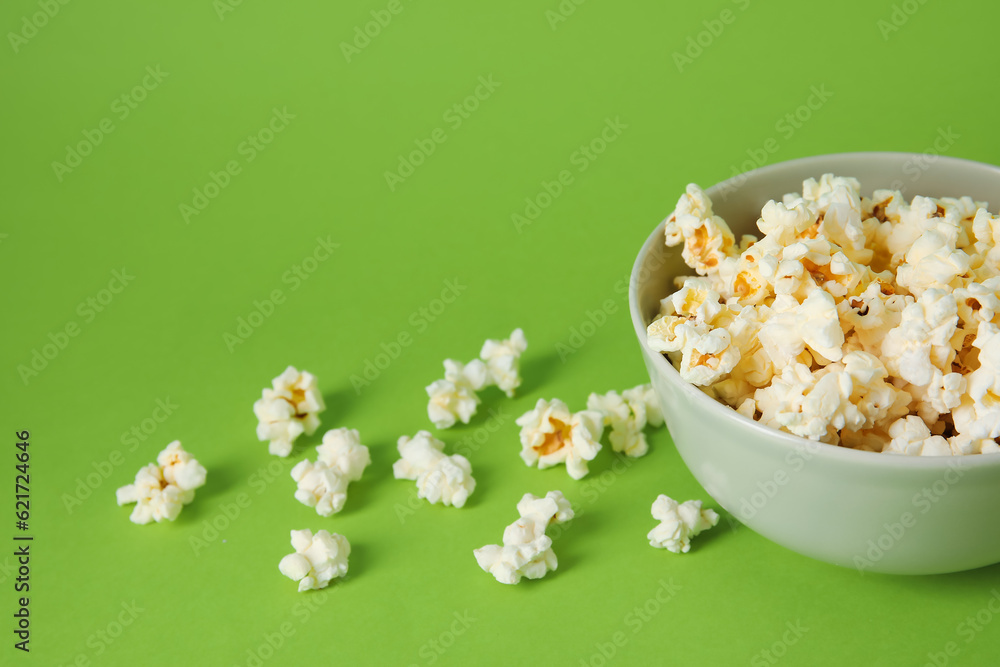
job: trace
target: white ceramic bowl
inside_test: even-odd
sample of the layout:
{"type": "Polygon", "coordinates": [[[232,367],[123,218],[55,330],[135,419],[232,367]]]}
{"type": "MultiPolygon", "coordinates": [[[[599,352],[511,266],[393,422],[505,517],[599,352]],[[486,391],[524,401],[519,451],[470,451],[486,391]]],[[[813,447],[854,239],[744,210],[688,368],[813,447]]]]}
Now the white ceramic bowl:
{"type": "MultiPolygon", "coordinates": [[[[632,272],[629,297],[632,320],[652,383],[661,401],[667,425],[678,451],[695,477],[721,506],[760,535],[803,555],[858,570],[902,574],[931,574],[965,570],[1000,563],[1000,454],[963,457],[907,457],[876,454],[821,444],[762,426],[710,398],[684,380],[663,356],[647,347],[646,328],[658,311],[659,300],[672,291],[671,278],[694,273],[683,264],[680,247],[666,248],[661,223],[642,247],[632,272]]],[[[1000,204],[1000,167],[951,158],[902,153],[851,153],[810,157],[763,167],[707,189],[716,213],[727,221],[738,239],[742,233],[758,233],[754,224],[764,203],[800,189],[802,180],[829,172],[859,178],[864,195],[883,187],[897,187],[907,196],[969,196],[990,203],[994,212],[1000,204]]]]}

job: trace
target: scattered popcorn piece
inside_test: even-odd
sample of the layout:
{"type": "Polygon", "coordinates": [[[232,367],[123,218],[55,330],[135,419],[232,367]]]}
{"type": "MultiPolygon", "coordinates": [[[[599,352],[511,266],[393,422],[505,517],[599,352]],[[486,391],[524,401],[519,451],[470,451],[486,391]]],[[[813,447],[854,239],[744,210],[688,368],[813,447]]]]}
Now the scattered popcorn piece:
{"type": "MultiPolygon", "coordinates": [[[[859,180],[825,174],[803,181],[801,191],[764,204],[756,224],[763,237],[743,237],[737,246],[725,221],[714,213],[710,198],[697,185],[689,185],[663,226],[666,246],[684,245],[683,259],[698,275],[673,278],[675,290],[660,301],[660,311],[647,328],[648,347],[665,355],[683,379],[715,399],[768,426],[825,443],[874,452],[909,455],[969,455],[1000,451],[1000,247],[1000,218],[971,198],[904,197],[896,190],[875,190],[870,198],[861,196],[859,180]]],[[[603,396],[592,395],[587,406],[603,413],[615,449],[635,455],[646,450],[641,419],[628,397],[612,392],[603,396]]]]}
{"type": "Polygon", "coordinates": [[[465,364],[451,359],[444,361],[445,377],[425,387],[429,397],[428,416],[435,426],[442,429],[449,428],[458,421],[467,424],[476,412],[480,401],[477,392],[488,386],[496,385],[509,396],[513,398],[516,388],[521,385],[520,368],[520,357],[527,347],[527,341],[522,330],[518,328],[513,331],[509,339],[501,340],[486,340],[480,353],[481,358],[465,364]]]}
{"type": "Polygon", "coordinates": [[[300,372],[293,366],[289,366],[284,372],[272,381],[272,389],[263,389],[262,398],[254,403],[254,412],[258,419],[257,434],[260,441],[269,441],[269,453],[286,458],[291,453],[294,441],[302,434],[311,435],[319,426],[318,414],[326,409],[323,398],[317,387],[316,377],[306,371],[300,372]]]}
{"type": "Polygon", "coordinates": [[[355,429],[340,428],[327,431],[323,437],[321,445],[317,446],[318,460],[337,470],[350,481],[356,481],[360,479],[365,469],[371,462],[369,449],[361,444],[359,432],[355,429]]]}
{"type": "Polygon", "coordinates": [[[314,508],[320,516],[329,516],[342,510],[347,498],[348,483],[360,479],[364,470],[370,463],[370,454],[368,448],[361,444],[357,430],[341,428],[329,431],[324,435],[323,444],[317,447],[318,459],[315,463],[308,460],[304,460],[295,465],[290,472],[298,487],[294,497],[305,505],[314,508]]]}
{"type": "Polygon", "coordinates": [[[687,553],[690,549],[690,540],[705,530],[715,526],[719,520],[719,515],[711,509],[702,509],[702,502],[698,500],[690,500],[680,504],[666,495],[660,494],[652,505],[651,512],[652,516],[661,523],[649,532],[647,536],[651,546],[658,548],[664,548],[674,553],[687,553]]]}
{"type": "Polygon", "coordinates": [[[115,494],[118,506],[137,503],[129,519],[134,523],[141,524],[175,520],[184,505],[189,504],[195,498],[195,490],[205,484],[207,474],[205,468],[184,449],[179,441],[173,441],[157,456],[157,464],[149,464],[138,471],[134,483],[118,488],[115,494]]]}
{"type": "Polygon", "coordinates": [[[520,518],[504,530],[503,545],[488,545],[475,550],[474,555],[481,569],[493,575],[502,584],[517,584],[525,577],[531,579],[541,578],[550,571],[557,569],[558,561],[551,547],[552,541],[545,533],[548,526],[569,521],[574,517],[573,509],[560,491],[550,491],[542,499],[529,493],[524,495],[517,505],[520,518]]]}
{"type": "Polygon", "coordinates": [[[647,424],[660,427],[664,422],[657,398],[650,384],[646,384],[624,391],[620,396],[615,390],[603,395],[594,393],[590,394],[587,401],[587,409],[601,413],[604,418],[604,425],[612,427],[609,439],[615,452],[622,452],[631,457],[639,457],[648,453],[648,443],[643,430],[647,424]]]}
{"type": "Polygon", "coordinates": [[[520,357],[527,347],[527,341],[522,330],[518,328],[513,331],[510,338],[501,341],[487,340],[484,344],[479,357],[486,363],[490,382],[500,388],[509,397],[514,397],[515,389],[521,385],[520,366],[520,357]]]}
{"type": "Polygon", "coordinates": [[[349,542],[344,536],[324,530],[320,530],[314,534],[307,530],[291,530],[291,543],[296,552],[284,557],[279,564],[279,569],[282,574],[298,582],[298,592],[326,588],[332,579],[342,577],[348,570],[348,559],[351,549],[349,542]]]}
{"type": "Polygon", "coordinates": [[[451,359],[444,361],[445,375],[444,380],[437,380],[425,388],[430,399],[428,405],[428,417],[437,428],[449,428],[459,421],[467,424],[476,411],[480,401],[476,392],[482,389],[487,382],[488,374],[486,365],[481,360],[474,360],[466,364],[451,359]]]}
{"type": "Polygon", "coordinates": [[[475,490],[475,481],[472,475],[471,465],[465,457],[457,454],[449,456],[443,453],[445,444],[426,431],[420,431],[413,437],[403,436],[399,438],[397,447],[401,457],[392,467],[395,479],[417,480],[418,497],[427,499],[431,503],[441,503],[447,506],[463,507],[469,496],[475,490]]]}
{"type": "Polygon", "coordinates": [[[601,447],[600,438],[603,431],[604,415],[594,409],[571,413],[566,405],[557,398],[550,401],[539,399],[534,409],[519,417],[515,422],[521,427],[520,438],[522,445],[521,457],[528,466],[537,465],[541,470],[564,462],[570,477],[579,480],[588,473],[588,462],[596,456],[601,447]]]}

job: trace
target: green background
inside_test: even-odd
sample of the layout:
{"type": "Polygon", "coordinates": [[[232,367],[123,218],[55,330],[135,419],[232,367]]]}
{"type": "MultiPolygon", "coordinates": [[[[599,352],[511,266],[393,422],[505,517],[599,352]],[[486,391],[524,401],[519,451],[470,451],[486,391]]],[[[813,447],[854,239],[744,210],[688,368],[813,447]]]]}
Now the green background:
{"type": "MultiPolygon", "coordinates": [[[[556,24],[557,0],[492,4],[411,0],[349,62],[342,48],[387,2],[313,3],[211,3],[70,2],[17,44],[39,3],[14,0],[0,7],[1,132],[0,263],[4,270],[2,372],[4,500],[12,505],[15,430],[31,430],[32,653],[13,650],[13,547],[0,549],[2,664],[247,665],[268,639],[281,645],[263,664],[602,664],[601,645],[625,637],[609,664],[774,664],[763,652],[777,643],[785,665],[921,665],[952,641],[961,651],[948,664],[991,664],[1000,648],[1000,620],[967,637],[958,625],[988,605],[1000,568],[923,578],[876,576],[814,562],[768,542],[726,517],[682,557],[648,547],[649,506],[659,493],[711,502],[680,461],[665,429],[650,434],[651,453],[618,474],[604,450],[584,481],[522,465],[514,420],[542,397],[559,397],[581,410],[589,392],[632,387],[646,377],[620,287],[643,240],[692,181],[707,187],[747,167],[821,153],[866,150],[926,151],[943,132],[959,136],[946,147],[950,155],[999,163],[996,3],[908,3],[846,1],[822,7],[789,2],[585,2],[556,24]],[[472,359],[485,339],[503,337],[519,325],[528,334],[523,386],[513,401],[490,389],[474,422],[438,434],[471,459],[479,486],[464,510],[410,503],[415,486],[391,478],[397,437],[428,427],[424,387],[440,375],[443,358],[472,359]],[[507,588],[478,569],[471,550],[500,539],[522,493],[562,489],[582,513],[554,542],[561,567],[545,579],[507,588]],[[172,439],[179,439],[209,468],[208,482],[174,524],[132,525],[113,493],[172,439]],[[374,460],[341,514],[325,519],[295,501],[287,467],[312,452],[324,430],[357,427],[374,460]],[[320,432],[302,440],[281,468],[254,435],[253,400],[290,363],[315,373],[328,403],[320,432]],[[342,532],[353,544],[349,575],[320,594],[301,595],[276,569],[293,528],[342,532]],[[392,191],[384,174],[439,127],[447,139],[392,191]],[[573,180],[529,225],[511,219],[565,169],[573,180]],[[72,321],[80,330],[35,377],[17,371],[72,321]],[[239,345],[225,337],[276,289],[284,301],[239,345]],[[230,160],[239,170],[197,216],[180,212],[230,160]],[[52,167],[105,120],[113,128],[69,174],[52,167]],[[480,76],[500,84],[458,127],[444,113],[476,91],[480,76]],[[243,142],[267,126],[276,107],[294,116],[252,160],[243,142]],[[599,136],[608,118],[628,126],[591,162],[574,153],[599,136]],[[320,238],[340,245],[306,280],[293,278],[320,238]],[[148,66],[166,74],[124,118],[121,96],[142,84],[148,66]],[[135,278],[99,312],[88,306],[122,267],[135,278]],[[136,447],[125,434],[151,420],[159,399],[178,406],[136,447]],[[792,131],[781,120],[808,102],[813,86],[833,94],[792,131]],[[377,356],[403,333],[412,339],[388,365],[377,356]],[[350,381],[378,360],[386,367],[357,392],[350,381]],[[663,606],[653,601],[663,580],[681,587],[663,606]],[[780,646],[789,624],[809,629],[791,646],[780,646]],[[459,283],[459,297],[441,309],[446,280],[459,283]],[[589,315],[607,322],[574,339],[589,315]],[[638,622],[635,607],[657,610],[638,622]],[[696,55],[678,66],[674,53],[696,55]]],[[[15,532],[12,506],[0,534],[7,544],[15,532]]]]}

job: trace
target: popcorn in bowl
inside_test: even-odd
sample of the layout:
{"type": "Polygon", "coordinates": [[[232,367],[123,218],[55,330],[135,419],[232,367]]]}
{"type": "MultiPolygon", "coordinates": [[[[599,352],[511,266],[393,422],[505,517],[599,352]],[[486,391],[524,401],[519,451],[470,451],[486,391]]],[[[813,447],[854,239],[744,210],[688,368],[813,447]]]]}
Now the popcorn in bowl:
{"type": "Polygon", "coordinates": [[[661,301],[659,314],[647,328],[647,345],[668,357],[683,379],[746,416],[770,427],[829,444],[882,453],[931,456],[986,453],[1000,450],[1000,262],[1000,218],[970,198],[903,197],[898,191],[876,190],[870,198],[861,195],[858,180],[826,174],[803,182],[802,191],[765,204],[756,225],[763,236],[735,238],[724,220],[713,213],[711,200],[698,186],[690,184],[664,225],[667,246],[683,245],[682,257],[698,275],[675,278],[676,291],[661,301]]]}

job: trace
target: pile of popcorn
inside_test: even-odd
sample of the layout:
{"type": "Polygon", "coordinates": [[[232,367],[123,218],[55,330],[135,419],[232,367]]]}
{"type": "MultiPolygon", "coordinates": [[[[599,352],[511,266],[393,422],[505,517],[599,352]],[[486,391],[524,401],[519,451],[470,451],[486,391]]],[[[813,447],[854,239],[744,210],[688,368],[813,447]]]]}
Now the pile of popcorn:
{"type": "Polygon", "coordinates": [[[858,180],[826,174],[803,182],[802,191],[765,204],[756,223],[762,237],[745,235],[738,242],[724,220],[713,213],[711,201],[698,186],[690,184],[664,225],[667,246],[683,245],[683,260],[699,275],[676,278],[677,291],[662,300],[659,316],[648,326],[648,344],[666,355],[684,379],[750,418],[777,429],[822,442],[867,451],[909,455],[962,455],[1000,452],[1000,243],[1000,218],[969,197],[936,199],[917,195],[909,203],[898,191],[876,190],[870,198],[861,196],[858,180]]]}
{"type": "Polygon", "coordinates": [[[502,584],[518,584],[522,578],[539,579],[558,567],[558,561],[552,549],[552,540],[545,533],[550,525],[565,523],[573,519],[574,512],[569,502],[560,491],[550,491],[542,499],[529,493],[525,494],[517,505],[520,518],[506,528],[503,534],[503,545],[488,545],[475,550],[474,555],[480,567],[494,576],[502,584]]]}
{"type": "Polygon", "coordinates": [[[156,464],[148,464],[137,472],[134,483],[116,489],[116,499],[119,506],[136,503],[129,520],[137,524],[175,520],[184,506],[192,502],[195,496],[195,490],[205,484],[207,471],[191,454],[184,450],[180,441],[173,441],[158,455],[156,464]]]}

